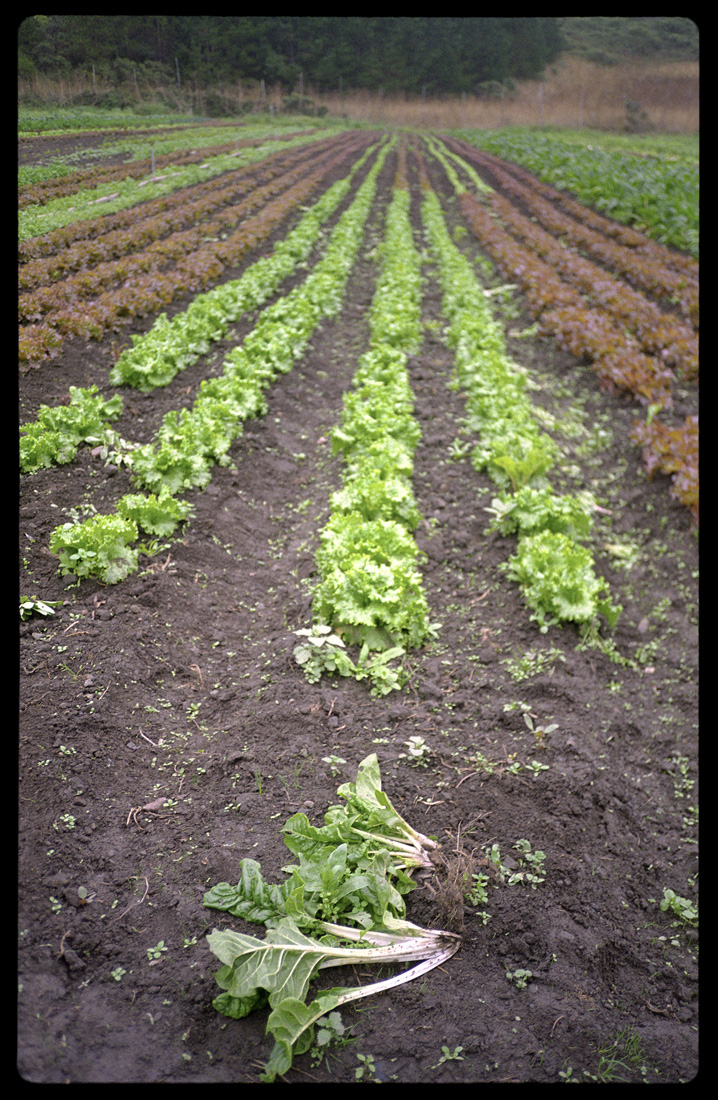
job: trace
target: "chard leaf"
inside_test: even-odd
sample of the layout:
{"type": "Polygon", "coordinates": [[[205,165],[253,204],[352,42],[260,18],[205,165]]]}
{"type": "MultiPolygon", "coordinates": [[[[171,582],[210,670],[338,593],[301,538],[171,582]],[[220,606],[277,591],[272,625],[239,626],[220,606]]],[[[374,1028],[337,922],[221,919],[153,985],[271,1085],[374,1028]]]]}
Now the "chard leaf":
{"type": "Polygon", "coordinates": [[[256,990],[253,994],[246,997],[234,997],[227,992],[219,994],[213,1001],[213,1007],[221,1014],[233,1019],[241,1019],[267,1004],[267,994],[260,990],[256,990]]]}
{"type": "Polygon", "coordinates": [[[371,754],[362,761],[358,768],[356,784],[346,783],[339,787],[337,793],[365,814],[375,812],[377,808],[386,812],[382,816],[386,825],[395,835],[419,849],[434,849],[438,846],[434,840],[414,830],[403,818],[394,807],[381,786],[381,777],[377,754],[371,754]]]}
{"type": "MultiPolygon", "coordinates": [[[[263,924],[269,926],[279,923],[288,913],[288,904],[293,893],[297,887],[292,879],[281,885],[270,884],[265,881],[260,864],[251,859],[243,859],[240,863],[240,878],[236,887],[226,883],[219,883],[204,895],[204,906],[228,912],[251,923],[263,924]]],[[[291,907],[296,912],[296,903],[291,907]]]]}
{"type": "MultiPolygon", "coordinates": [[[[286,918],[274,928],[269,929],[264,940],[230,930],[215,930],[206,937],[209,947],[223,964],[216,976],[218,984],[235,999],[253,996],[256,988],[267,992],[270,1007],[275,1007],[288,997],[304,1000],[311,980],[319,969],[343,965],[362,965],[366,963],[424,960],[443,949],[458,948],[461,938],[449,933],[418,929],[416,935],[396,934],[389,945],[371,946],[371,935],[357,939],[356,930],[350,929],[352,939],[356,941],[351,947],[337,946],[335,936],[330,944],[303,934],[292,919],[286,918]]],[[[344,930],[341,926],[335,926],[341,935],[344,930]]]]}
{"type": "Polygon", "coordinates": [[[322,993],[309,1005],[299,1000],[289,998],[278,1003],[269,1016],[266,1030],[275,1037],[275,1046],[265,1067],[265,1071],[261,1078],[263,1083],[273,1083],[277,1075],[286,1074],[291,1067],[293,1055],[303,1053],[311,1047],[314,1033],[314,1026],[319,1019],[347,1002],[367,997],[416,979],[439,965],[454,954],[460,943],[459,937],[447,938],[442,947],[435,944],[427,951],[428,957],[407,971],[362,987],[336,987],[322,993]]]}
{"type": "Polygon", "coordinates": [[[225,964],[217,974],[217,983],[234,998],[245,998],[253,995],[256,989],[264,990],[268,994],[269,1004],[273,1007],[287,997],[304,999],[311,980],[328,956],[326,947],[301,933],[294,923],[286,918],[275,928],[268,930],[265,940],[228,930],[211,932],[207,938],[211,951],[225,964]]]}

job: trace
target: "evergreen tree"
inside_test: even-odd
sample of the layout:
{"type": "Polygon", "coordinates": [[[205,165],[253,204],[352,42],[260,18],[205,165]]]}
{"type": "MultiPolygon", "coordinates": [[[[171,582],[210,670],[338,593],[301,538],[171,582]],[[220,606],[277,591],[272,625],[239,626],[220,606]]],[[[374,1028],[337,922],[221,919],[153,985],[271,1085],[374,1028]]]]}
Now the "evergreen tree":
{"type": "Polygon", "coordinates": [[[30,17],[21,24],[17,45],[24,65],[49,72],[96,67],[125,76],[129,66],[151,62],[165,66],[169,75],[177,62],[184,79],[206,84],[242,79],[279,83],[287,90],[295,89],[301,73],[306,86],[317,85],[327,89],[383,89],[390,92],[454,94],[475,89],[484,82],[535,77],[559,54],[562,41],[557,17],[512,18],[490,17],[375,16],[55,15],[30,17]]]}

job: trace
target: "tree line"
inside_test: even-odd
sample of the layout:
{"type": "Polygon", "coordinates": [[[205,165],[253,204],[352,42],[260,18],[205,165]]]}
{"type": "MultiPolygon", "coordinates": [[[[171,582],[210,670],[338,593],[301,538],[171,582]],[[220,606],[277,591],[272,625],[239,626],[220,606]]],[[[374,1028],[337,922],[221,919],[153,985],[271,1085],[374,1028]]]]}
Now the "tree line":
{"type": "Polygon", "coordinates": [[[475,94],[499,84],[539,77],[565,46],[558,17],[470,17],[352,16],[34,15],[21,22],[18,34],[18,73],[23,78],[38,73],[60,77],[80,70],[119,81],[130,76],[159,80],[195,81],[204,84],[238,80],[278,84],[290,92],[303,84],[321,91],[364,90],[421,94],[475,94]]]}

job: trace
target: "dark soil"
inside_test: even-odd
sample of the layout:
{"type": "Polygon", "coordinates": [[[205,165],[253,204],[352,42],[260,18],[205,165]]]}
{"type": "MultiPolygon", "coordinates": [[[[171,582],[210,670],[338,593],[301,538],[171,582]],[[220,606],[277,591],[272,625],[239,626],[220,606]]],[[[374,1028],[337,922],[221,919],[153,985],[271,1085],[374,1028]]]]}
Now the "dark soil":
{"type": "MultiPolygon", "coordinates": [[[[127,471],[109,469],[86,446],[73,464],[22,478],[20,489],[20,594],[63,601],[54,617],[21,623],[19,657],[19,941],[18,1070],[28,1082],[256,1082],[272,1046],[263,1012],[235,1022],[214,1011],[216,960],[206,945],[206,933],[236,922],[203,906],[204,891],[220,881],[236,882],[241,858],[259,859],[267,879],[280,882],[288,856],[279,831],[299,808],[317,823],[364,756],[378,753],[385,791],[414,826],[439,838],[448,856],[460,849],[480,857],[494,844],[516,863],[520,838],[545,853],[545,880],[535,887],[495,883],[483,911],[457,901],[441,869],[407,898],[410,920],[464,932],[460,952],[424,978],[341,1010],[351,1042],[330,1048],[328,1060],[300,1056],[287,1081],[354,1082],[360,1054],[374,1059],[370,1079],[408,1083],[614,1081],[681,1082],[698,1070],[697,934],[658,907],[666,887],[697,904],[697,545],[687,511],[669,496],[667,478],[647,480],[629,434],[638,406],[600,391],[591,370],[544,341],[516,336],[530,324],[517,299],[503,316],[510,352],[535,379],[534,401],[576,432],[556,434],[567,454],[557,481],[568,490],[591,487],[603,507],[593,540],[600,569],[624,610],[613,637],[623,665],[596,648],[582,648],[571,626],[542,634],[503,568],[514,542],[486,532],[493,485],[450,451],[464,412],[461,395],[450,389],[451,355],[441,342],[440,297],[432,268],[426,266],[425,345],[409,366],[423,436],[414,461],[425,589],[440,631],[438,641],[411,655],[411,679],[405,690],[374,700],[364,685],[344,680],[308,684],[293,659],[294,630],[310,625],[314,551],[342,470],[327,441],[369,333],[366,315],[376,276],[375,253],[395,165],[390,157],[381,179],[380,196],[341,316],[318,332],[306,357],[268,393],[269,415],[249,424],[207,489],[192,495],[194,518],[134,575],[114,587],[60,576],[48,545],[51,529],[87,504],[105,512],[132,486],[127,471]],[[406,742],[418,735],[431,750],[422,767],[409,765],[406,742]],[[538,726],[557,726],[538,738],[524,722],[523,702],[538,726]],[[506,976],[520,968],[532,972],[523,990],[506,976]]],[[[108,396],[113,338],[67,345],[57,359],[20,376],[20,420],[66,398],[69,386],[97,383],[108,396]]],[[[126,391],[118,430],[128,439],[147,440],[166,411],[191,402],[197,386],[254,321],[247,319],[224,345],[151,396],[126,391]]],[[[329,985],[373,980],[340,972],[329,974],[329,985]]],[[[458,216],[447,192],[445,210],[452,225],[458,216]]]]}

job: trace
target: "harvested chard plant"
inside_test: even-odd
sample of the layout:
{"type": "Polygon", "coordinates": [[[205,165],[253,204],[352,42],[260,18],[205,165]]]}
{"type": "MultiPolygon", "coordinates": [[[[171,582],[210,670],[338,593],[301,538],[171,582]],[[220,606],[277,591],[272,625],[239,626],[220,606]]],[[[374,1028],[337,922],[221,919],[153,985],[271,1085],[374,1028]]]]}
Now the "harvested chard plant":
{"type": "Polygon", "coordinates": [[[295,814],[284,826],[285,843],[300,862],[284,868],[289,876],[282,884],[267,884],[257,861],[242,859],[238,885],[218,884],[204,896],[204,904],[268,928],[264,940],[230,930],[214,930],[208,937],[209,946],[223,965],[215,976],[222,991],[212,1003],[219,1012],[237,1020],[264,1006],[271,1008],[266,1029],[276,1040],[261,1081],[270,1082],[290,1069],[294,1055],[306,1052],[312,1046],[315,1022],[344,1003],[375,994],[421,976],[451,957],[461,944],[461,937],[451,932],[421,928],[406,919],[404,895],[415,887],[412,871],[433,866],[429,852],[438,848],[437,842],[413,829],[400,815],[382,789],[378,758],[373,754],[360,763],[356,783],[343,784],[337,791],[347,804],[329,807],[323,827],[312,826],[304,814],[295,814]],[[417,962],[412,968],[384,980],[359,987],[334,987],[308,999],[309,985],[321,969],[338,966],[404,962],[417,962]]]}

